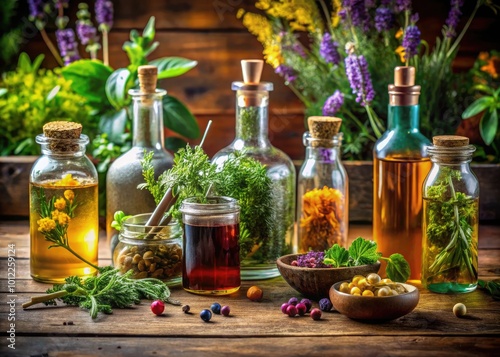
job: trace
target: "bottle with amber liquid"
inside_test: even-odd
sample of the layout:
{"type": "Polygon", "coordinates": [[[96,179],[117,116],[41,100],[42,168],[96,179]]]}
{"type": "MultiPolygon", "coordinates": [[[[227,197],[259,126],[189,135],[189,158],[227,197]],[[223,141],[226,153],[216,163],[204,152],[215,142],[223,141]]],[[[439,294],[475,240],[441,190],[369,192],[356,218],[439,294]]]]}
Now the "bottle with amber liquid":
{"type": "Polygon", "coordinates": [[[374,158],[373,171],[374,182],[373,201],[373,239],[377,242],[379,251],[387,257],[394,253],[401,253],[410,264],[411,272],[410,279],[420,279],[422,248],[422,188],[423,182],[431,167],[431,163],[426,153],[426,147],[431,144],[428,139],[419,132],[419,108],[418,101],[421,87],[415,84],[415,67],[395,67],[394,78],[394,84],[389,85],[388,130],[378,140],[375,145],[373,154],[374,158]]]}
{"type": "Polygon", "coordinates": [[[145,152],[153,152],[153,157],[151,163],[157,176],[173,166],[173,156],[165,149],[164,142],[163,109],[162,99],[166,94],[165,90],[156,88],[157,80],[157,67],[148,65],[138,67],[138,74],[140,89],[133,89],[129,90],[133,103],[132,107],[133,123],[133,140],[131,149],[116,159],[108,170],[106,181],[106,224],[107,238],[113,250],[118,240],[118,232],[111,225],[115,211],[122,211],[127,215],[133,215],[153,212],[156,206],[154,199],[148,190],[138,189],[138,185],[144,182],[141,162],[145,152]]]}
{"type": "Polygon", "coordinates": [[[79,123],[63,122],[51,122],[44,125],[42,134],[36,136],[36,142],[41,144],[42,154],[34,164],[31,171],[29,187],[30,201],[30,271],[33,279],[46,283],[62,283],[67,276],[87,277],[95,274],[98,261],[98,181],[96,168],[84,153],[90,138],[81,133],[82,127],[79,123]],[[65,247],[56,246],[62,243],[65,247]]]}

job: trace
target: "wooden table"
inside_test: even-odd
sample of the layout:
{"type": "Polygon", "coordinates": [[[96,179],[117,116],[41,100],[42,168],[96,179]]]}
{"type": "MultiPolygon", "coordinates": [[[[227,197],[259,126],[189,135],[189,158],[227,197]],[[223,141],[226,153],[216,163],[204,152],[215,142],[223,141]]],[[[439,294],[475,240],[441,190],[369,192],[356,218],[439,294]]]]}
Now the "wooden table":
{"type": "MultiPolygon", "coordinates": [[[[167,305],[164,316],[157,317],[151,313],[148,300],[128,310],[115,309],[113,315],[101,315],[93,322],[87,312],[76,307],[46,307],[42,305],[23,310],[20,305],[29,300],[30,296],[42,293],[50,286],[33,281],[29,274],[29,233],[27,221],[0,221],[0,286],[2,297],[0,308],[2,337],[0,347],[0,356],[156,356],[173,355],[213,356],[228,355],[259,356],[321,356],[344,355],[377,356],[391,355],[418,356],[452,355],[457,356],[500,355],[500,303],[481,290],[461,295],[445,295],[429,293],[421,288],[419,282],[412,282],[420,288],[421,297],[417,308],[408,315],[390,322],[374,324],[353,321],[336,312],[324,313],[321,321],[314,321],[308,316],[291,318],[281,313],[280,306],[291,297],[299,295],[280,277],[258,282],[243,282],[240,292],[227,297],[206,297],[189,294],[178,288],[172,288],[172,297],[190,305],[193,314],[184,314],[179,306],[167,305]],[[210,306],[215,301],[231,306],[231,318],[215,314],[210,323],[203,322],[198,315],[199,311],[210,306]],[[9,244],[15,245],[15,285],[9,285],[7,273],[9,244]],[[246,290],[255,283],[264,289],[264,299],[260,302],[252,302],[246,298],[246,290]],[[456,302],[465,302],[469,313],[463,318],[456,318],[451,311],[456,302]],[[9,348],[8,333],[10,327],[9,314],[15,317],[15,350],[9,348]],[[11,311],[8,303],[14,301],[16,307],[11,311]],[[15,292],[8,292],[11,286],[15,292]]],[[[479,271],[481,280],[500,278],[500,226],[481,226],[479,244],[479,271]]],[[[359,226],[350,227],[350,239],[360,236],[371,239],[371,226],[359,226]]],[[[100,248],[100,265],[110,265],[110,253],[103,239],[100,248]]]]}

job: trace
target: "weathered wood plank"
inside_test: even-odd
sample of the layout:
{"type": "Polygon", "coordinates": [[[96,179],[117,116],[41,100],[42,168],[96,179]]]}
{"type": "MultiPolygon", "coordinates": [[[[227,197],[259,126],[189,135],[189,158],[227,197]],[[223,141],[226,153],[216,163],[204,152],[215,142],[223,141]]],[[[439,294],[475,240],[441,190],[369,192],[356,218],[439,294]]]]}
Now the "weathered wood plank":
{"type": "MultiPolygon", "coordinates": [[[[288,356],[286,357],[303,356],[307,350],[307,356],[361,356],[365,357],[386,356],[412,356],[419,357],[427,355],[436,357],[447,356],[490,356],[497,352],[499,345],[498,338],[467,336],[453,337],[415,336],[398,336],[397,339],[391,336],[380,336],[358,337],[346,336],[326,337],[321,335],[313,337],[283,337],[277,338],[261,337],[257,339],[240,337],[212,336],[210,340],[186,338],[175,336],[134,338],[126,337],[99,338],[54,336],[43,337],[35,336],[20,336],[16,338],[16,350],[8,351],[10,356],[49,356],[53,357],[82,356],[177,356],[181,355],[214,357],[227,356],[288,356]]],[[[7,351],[3,345],[1,351],[7,351]]]]}

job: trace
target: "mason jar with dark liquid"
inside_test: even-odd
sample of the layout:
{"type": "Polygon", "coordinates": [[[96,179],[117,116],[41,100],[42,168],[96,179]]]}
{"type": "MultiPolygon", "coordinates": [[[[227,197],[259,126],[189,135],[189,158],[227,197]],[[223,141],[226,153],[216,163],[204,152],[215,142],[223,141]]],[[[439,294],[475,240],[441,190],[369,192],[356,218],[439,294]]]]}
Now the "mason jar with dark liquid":
{"type": "Polygon", "coordinates": [[[239,224],[239,205],[235,199],[228,197],[209,197],[201,199],[196,197],[192,197],[184,200],[180,209],[184,228],[182,270],[182,285],[185,290],[192,293],[204,295],[226,295],[238,291],[240,287],[239,224]]]}

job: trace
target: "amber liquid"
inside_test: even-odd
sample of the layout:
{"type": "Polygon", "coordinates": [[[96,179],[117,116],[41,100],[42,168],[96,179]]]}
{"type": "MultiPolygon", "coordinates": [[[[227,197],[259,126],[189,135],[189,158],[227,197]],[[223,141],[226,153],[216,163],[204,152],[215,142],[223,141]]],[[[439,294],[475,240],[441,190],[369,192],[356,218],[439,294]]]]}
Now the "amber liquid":
{"type": "MultiPolygon", "coordinates": [[[[428,158],[421,158],[415,159],[400,157],[389,157],[384,159],[374,158],[374,191],[373,224],[373,238],[377,243],[379,250],[385,258],[394,253],[399,253],[403,255],[410,265],[411,271],[410,279],[420,279],[422,260],[422,189],[423,183],[432,165],[428,158]]],[[[386,269],[382,266],[381,271],[386,269]]]]}
{"type": "Polygon", "coordinates": [[[239,225],[205,226],[196,226],[185,224],[184,228],[183,253],[183,288],[188,291],[199,294],[220,295],[229,294],[238,290],[240,286],[239,230],[239,225]]]}
{"type": "Polygon", "coordinates": [[[54,197],[59,198],[64,196],[64,190],[72,190],[74,194],[74,201],[77,205],[74,214],[69,223],[67,233],[69,246],[82,257],[94,265],[98,265],[98,184],[85,184],[70,187],[60,186],[54,187],[51,182],[40,184],[30,184],[30,259],[31,275],[35,280],[48,283],[62,283],[67,276],[78,276],[82,277],[94,275],[97,271],[79,259],[62,247],[49,248],[53,243],[47,241],[42,233],[38,231],[38,225],[40,206],[38,192],[39,188],[44,188],[47,201],[54,197]]]}

